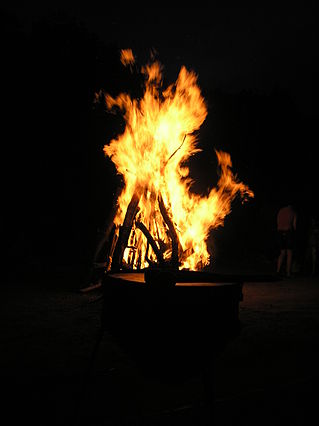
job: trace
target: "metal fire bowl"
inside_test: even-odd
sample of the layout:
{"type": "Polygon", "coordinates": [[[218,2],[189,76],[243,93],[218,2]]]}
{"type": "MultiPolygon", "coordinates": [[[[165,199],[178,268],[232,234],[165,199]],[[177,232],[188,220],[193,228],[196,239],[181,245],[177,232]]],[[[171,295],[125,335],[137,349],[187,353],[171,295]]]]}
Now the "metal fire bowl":
{"type": "Polygon", "coordinates": [[[153,270],[148,270],[143,272],[124,272],[107,274],[102,282],[103,298],[102,325],[114,338],[122,349],[135,361],[137,365],[150,375],[161,377],[178,377],[193,374],[216,353],[220,352],[227,343],[238,335],[240,331],[239,310],[239,303],[242,298],[242,282],[211,282],[212,276],[199,273],[183,273],[153,270]]]}

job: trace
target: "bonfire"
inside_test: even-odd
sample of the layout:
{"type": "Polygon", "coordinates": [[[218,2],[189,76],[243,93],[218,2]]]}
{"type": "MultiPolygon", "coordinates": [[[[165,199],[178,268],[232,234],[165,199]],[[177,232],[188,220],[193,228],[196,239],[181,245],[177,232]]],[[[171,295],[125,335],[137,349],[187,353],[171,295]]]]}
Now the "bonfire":
{"type": "MultiPolygon", "coordinates": [[[[163,87],[163,66],[156,59],[141,68],[145,83],[142,97],[133,100],[127,93],[121,93],[116,97],[103,93],[108,111],[116,109],[122,113],[125,121],[125,131],[104,146],[105,155],[111,159],[115,165],[118,173],[122,175],[124,184],[119,193],[105,238],[108,245],[106,264],[107,270],[115,271],[129,269],[134,270],[154,267],[195,270],[201,270],[212,261],[206,242],[211,230],[223,225],[225,217],[230,213],[232,201],[238,194],[243,201],[254,196],[253,192],[233,174],[231,157],[228,153],[216,150],[209,155],[217,155],[219,171],[219,182],[204,196],[191,191],[192,181],[187,161],[193,155],[200,151],[198,147],[198,131],[207,116],[207,106],[197,82],[197,75],[183,66],[180,70],[176,81],[167,87],[163,87]]],[[[135,59],[132,50],[121,50],[121,62],[133,70],[135,59]]]]}

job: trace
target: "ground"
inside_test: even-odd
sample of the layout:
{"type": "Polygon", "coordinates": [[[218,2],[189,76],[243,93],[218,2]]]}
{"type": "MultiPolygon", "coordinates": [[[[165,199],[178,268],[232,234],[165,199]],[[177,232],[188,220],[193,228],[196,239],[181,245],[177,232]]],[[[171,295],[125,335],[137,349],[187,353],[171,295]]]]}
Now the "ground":
{"type": "MultiPolygon", "coordinates": [[[[34,425],[149,425],[205,425],[206,415],[202,405],[203,387],[199,378],[192,378],[182,383],[168,384],[143,377],[132,362],[106,333],[92,364],[90,362],[100,325],[100,315],[103,300],[99,289],[85,293],[79,291],[84,285],[74,276],[62,272],[49,279],[21,282],[7,282],[2,285],[1,378],[2,402],[8,419],[1,424],[14,425],[19,418],[34,425]]],[[[316,413],[318,396],[319,361],[319,277],[297,276],[288,280],[244,283],[239,315],[242,327],[239,335],[230,342],[215,361],[215,396],[213,424],[217,426],[238,425],[290,424],[295,422],[306,425],[312,423],[311,416],[316,413]]]]}

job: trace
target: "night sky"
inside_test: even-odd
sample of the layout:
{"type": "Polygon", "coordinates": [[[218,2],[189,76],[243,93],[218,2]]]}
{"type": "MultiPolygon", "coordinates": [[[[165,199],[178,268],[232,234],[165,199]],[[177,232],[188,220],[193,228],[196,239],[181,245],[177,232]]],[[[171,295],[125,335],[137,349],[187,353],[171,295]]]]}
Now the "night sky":
{"type": "Polygon", "coordinates": [[[304,113],[311,114],[319,113],[316,98],[318,94],[318,29],[315,1],[290,3],[282,2],[257,2],[253,5],[224,5],[219,2],[200,3],[185,5],[180,9],[175,6],[143,8],[135,5],[116,6],[114,2],[103,2],[98,6],[70,1],[33,1],[31,6],[27,4],[19,7],[12,5],[5,7],[10,12],[15,14],[26,32],[32,31],[32,24],[43,17],[60,11],[68,14],[107,43],[114,42],[121,48],[132,48],[141,61],[148,57],[150,49],[155,49],[173,79],[182,64],[195,71],[199,76],[199,81],[202,86],[234,91],[248,89],[259,90],[268,92],[277,87],[287,90],[304,113]]]}
{"type": "MultiPolygon", "coordinates": [[[[148,60],[150,50],[156,51],[168,82],[174,81],[182,64],[194,71],[208,104],[209,115],[203,126],[199,141],[205,152],[212,152],[212,157],[202,154],[190,164],[197,184],[193,189],[205,193],[216,172],[213,147],[231,152],[235,173],[254,190],[256,196],[252,204],[246,208],[247,222],[257,217],[265,234],[271,223],[273,212],[286,199],[293,200],[305,217],[315,211],[317,158],[314,149],[318,141],[319,94],[318,75],[318,28],[314,2],[286,3],[255,2],[254,6],[227,6],[217,2],[185,4],[181,11],[170,5],[144,8],[140,5],[128,6],[124,4],[80,5],[75,1],[34,2],[17,7],[13,2],[2,2],[1,25],[5,76],[2,80],[8,117],[4,124],[10,135],[5,146],[8,169],[3,178],[5,206],[2,222],[2,232],[7,250],[7,264],[19,263],[37,268],[45,264],[89,263],[97,231],[102,226],[112,203],[112,195],[118,182],[114,169],[104,158],[102,149],[107,140],[119,132],[121,121],[92,108],[94,93],[101,89],[112,92],[134,89],[138,84],[138,76],[128,75],[119,62],[118,52],[122,48],[131,48],[142,65],[148,60]]],[[[234,224],[243,220],[244,209],[239,208],[234,224]]]]}

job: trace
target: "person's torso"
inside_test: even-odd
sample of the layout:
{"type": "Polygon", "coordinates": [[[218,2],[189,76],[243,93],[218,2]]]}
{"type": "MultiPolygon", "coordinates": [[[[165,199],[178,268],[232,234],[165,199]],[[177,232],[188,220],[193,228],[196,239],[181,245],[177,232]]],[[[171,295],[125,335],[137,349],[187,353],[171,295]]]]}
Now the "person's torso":
{"type": "Polygon", "coordinates": [[[284,231],[291,230],[293,229],[294,215],[294,211],[289,207],[285,207],[281,209],[280,209],[277,216],[277,226],[278,230],[284,231]]]}

